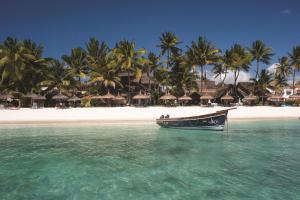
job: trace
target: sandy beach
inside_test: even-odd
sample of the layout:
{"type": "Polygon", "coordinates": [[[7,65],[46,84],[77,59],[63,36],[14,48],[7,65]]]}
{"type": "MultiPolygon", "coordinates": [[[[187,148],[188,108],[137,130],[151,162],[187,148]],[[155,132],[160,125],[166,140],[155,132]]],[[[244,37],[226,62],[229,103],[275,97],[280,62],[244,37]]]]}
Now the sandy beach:
{"type": "MultiPolygon", "coordinates": [[[[172,117],[180,117],[191,116],[210,113],[219,110],[226,109],[229,107],[216,107],[210,108],[195,106],[189,107],[109,107],[87,108],[78,108],[60,109],[50,108],[36,109],[22,108],[19,110],[0,110],[0,123],[4,124],[7,123],[43,123],[47,122],[49,123],[72,122],[137,122],[146,121],[150,122],[153,121],[160,116],[168,114],[172,117]]],[[[284,119],[289,118],[294,118],[296,119],[300,117],[300,107],[280,107],[260,106],[252,107],[240,106],[235,110],[231,110],[228,116],[229,120],[258,119],[276,119],[280,118],[284,119]]]]}

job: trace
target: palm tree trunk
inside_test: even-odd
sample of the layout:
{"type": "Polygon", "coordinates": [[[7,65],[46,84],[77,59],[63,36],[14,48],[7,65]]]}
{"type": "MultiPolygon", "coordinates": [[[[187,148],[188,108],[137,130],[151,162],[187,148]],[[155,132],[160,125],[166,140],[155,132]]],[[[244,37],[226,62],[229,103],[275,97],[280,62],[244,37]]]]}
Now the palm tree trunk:
{"type": "Polygon", "coordinates": [[[169,68],[170,60],[169,62],[170,58],[170,50],[168,50],[167,57],[167,69],[169,69],[169,68]]]}
{"type": "Polygon", "coordinates": [[[202,94],[203,88],[203,66],[200,66],[201,70],[200,81],[200,91],[202,94]]]}
{"type": "Polygon", "coordinates": [[[149,98],[150,96],[149,103],[151,104],[152,99],[151,98],[151,90],[150,92],[151,88],[151,84],[150,75],[150,71],[148,68],[148,80],[149,78],[148,86],[149,98]]]}
{"type": "Polygon", "coordinates": [[[239,74],[239,71],[235,71],[234,74],[235,78],[234,79],[234,92],[235,98],[237,95],[237,83],[236,85],[239,74]]]}
{"type": "Polygon", "coordinates": [[[131,83],[130,76],[130,72],[128,69],[127,73],[128,77],[128,103],[130,106],[131,102],[131,83]]]}
{"type": "Polygon", "coordinates": [[[257,80],[259,73],[259,61],[257,60],[256,64],[257,64],[256,68],[257,67],[256,71],[256,75],[255,79],[257,80]]]}
{"type": "Polygon", "coordinates": [[[227,68],[224,76],[224,77],[222,81],[222,86],[224,86],[225,81],[227,77],[227,68]]]}
{"type": "Polygon", "coordinates": [[[294,95],[295,85],[295,68],[293,71],[293,93],[294,95]]]}

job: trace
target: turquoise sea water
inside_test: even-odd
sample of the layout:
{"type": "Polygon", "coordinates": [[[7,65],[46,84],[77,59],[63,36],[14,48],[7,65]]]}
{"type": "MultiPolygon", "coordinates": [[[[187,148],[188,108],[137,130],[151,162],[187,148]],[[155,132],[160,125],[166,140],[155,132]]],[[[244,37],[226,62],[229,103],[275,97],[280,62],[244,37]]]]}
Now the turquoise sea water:
{"type": "Polygon", "coordinates": [[[293,200],[300,199],[300,120],[282,120],[280,121],[243,121],[230,123],[228,132],[207,132],[160,129],[154,124],[124,125],[35,125],[0,125],[0,200],[56,200],[75,199],[82,200],[105,199],[221,199],[236,200],[247,199],[264,199],[293,200]]]}

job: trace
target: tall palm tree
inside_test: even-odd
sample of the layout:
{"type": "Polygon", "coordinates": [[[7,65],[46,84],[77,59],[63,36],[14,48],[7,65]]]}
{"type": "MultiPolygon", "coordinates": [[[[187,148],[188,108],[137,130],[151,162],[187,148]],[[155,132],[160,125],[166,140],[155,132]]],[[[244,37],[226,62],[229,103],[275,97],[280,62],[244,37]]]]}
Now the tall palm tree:
{"type": "Polygon", "coordinates": [[[270,85],[272,82],[272,74],[265,69],[262,69],[257,79],[251,79],[254,83],[255,87],[254,92],[255,90],[255,94],[262,98],[263,101],[264,96],[268,91],[267,89],[270,85]]]}
{"type": "Polygon", "coordinates": [[[95,66],[91,68],[91,70],[89,74],[90,78],[90,83],[94,83],[98,84],[99,83],[109,90],[110,87],[114,89],[118,86],[122,87],[122,84],[120,79],[118,75],[119,70],[114,60],[112,59],[114,59],[111,54],[107,54],[101,61],[103,65],[95,65],[95,66]]]}
{"type": "MultiPolygon", "coordinates": [[[[151,92],[151,82],[153,79],[154,72],[157,68],[161,66],[160,62],[160,58],[159,57],[154,54],[156,53],[150,52],[149,52],[146,65],[145,66],[144,72],[145,70],[147,74],[148,79],[149,77],[148,88],[148,92],[152,93],[151,92]]],[[[150,102],[151,100],[151,95],[150,97],[150,102]]]]}
{"type": "Polygon", "coordinates": [[[105,67],[106,62],[105,60],[110,50],[107,44],[103,42],[100,43],[96,38],[90,38],[89,42],[86,45],[87,54],[86,56],[88,64],[93,67],[96,66],[100,66],[105,67]]]}
{"type": "Polygon", "coordinates": [[[70,74],[68,70],[60,61],[52,59],[49,63],[48,71],[47,76],[43,81],[39,83],[40,86],[47,87],[46,91],[49,92],[53,91],[53,89],[57,89],[60,91],[58,92],[69,93],[70,89],[74,89],[75,81],[71,75],[70,74]]]}
{"type": "Polygon", "coordinates": [[[265,64],[269,64],[271,59],[274,54],[272,52],[272,48],[266,46],[266,45],[263,41],[259,40],[257,40],[252,43],[250,48],[248,48],[249,52],[253,55],[252,56],[253,61],[256,61],[256,73],[255,77],[257,80],[259,73],[259,63],[261,62],[265,64]]]}
{"type": "Polygon", "coordinates": [[[202,84],[204,77],[203,78],[204,71],[203,73],[204,68],[206,65],[210,65],[218,61],[220,57],[219,54],[220,50],[216,48],[214,44],[203,37],[199,37],[197,42],[193,41],[190,47],[188,45],[188,49],[186,53],[189,60],[190,60],[191,64],[196,66],[200,66],[201,71],[201,75],[200,78],[201,80],[200,89],[202,93],[203,86],[203,82],[202,84]]]}
{"type": "Polygon", "coordinates": [[[146,49],[140,49],[136,50],[135,47],[136,47],[135,42],[131,41],[131,42],[124,40],[119,42],[113,50],[114,58],[115,56],[118,65],[122,71],[127,72],[128,82],[128,102],[130,105],[131,101],[131,80],[130,78],[131,74],[134,74],[136,78],[140,78],[142,70],[141,71],[142,66],[146,63],[146,59],[141,56],[146,53],[146,49]]]}
{"type": "Polygon", "coordinates": [[[247,52],[245,48],[243,48],[240,44],[236,44],[229,50],[231,51],[229,55],[231,56],[229,59],[230,67],[230,71],[231,69],[234,73],[234,87],[235,95],[237,95],[236,92],[237,81],[240,73],[241,71],[245,71],[248,72],[249,70],[252,58],[251,54],[247,52]]]}
{"type": "Polygon", "coordinates": [[[295,84],[295,75],[296,71],[299,71],[300,69],[300,46],[296,46],[298,47],[294,47],[291,53],[289,53],[290,63],[293,68],[293,92],[294,94],[295,84]]]}
{"type": "Polygon", "coordinates": [[[69,71],[70,74],[77,79],[80,88],[81,85],[81,81],[83,77],[86,77],[86,75],[88,72],[88,67],[86,57],[86,53],[83,48],[78,47],[77,48],[73,48],[70,55],[64,55],[62,56],[62,60],[67,64],[69,71]]]}
{"type": "Polygon", "coordinates": [[[2,45],[0,46],[1,52],[0,62],[1,82],[3,84],[9,80],[12,82],[21,80],[23,76],[23,72],[25,69],[22,57],[23,50],[22,48],[22,44],[15,39],[16,38],[7,37],[4,41],[2,45]]]}
{"type": "Polygon", "coordinates": [[[274,80],[273,80],[275,88],[276,88],[276,91],[281,91],[283,87],[288,86],[287,80],[286,76],[285,76],[282,74],[275,74],[274,80]]]}
{"type": "Polygon", "coordinates": [[[174,53],[180,51],[180,49],[176,46],[179,44],[180,44],[178,37],[173,33],[171,32],[165,32],[164,34],[163,32],[160,38],[160,44],[158,46],[161,50],[161,55],[165,55],[166,52],[167,54],[167,70],[170,66],[170,61],[171,53],[174,53]]]}
{"type": "Polygon", "coordinates": [[[278,59],[278,63],[275,64],[275,68],[276,72],[275,71],[275,76],[279,76],[279,75],[284,77],[287,78],[291,73],[291,69],[288,57],[284,56],[278,59]]]}

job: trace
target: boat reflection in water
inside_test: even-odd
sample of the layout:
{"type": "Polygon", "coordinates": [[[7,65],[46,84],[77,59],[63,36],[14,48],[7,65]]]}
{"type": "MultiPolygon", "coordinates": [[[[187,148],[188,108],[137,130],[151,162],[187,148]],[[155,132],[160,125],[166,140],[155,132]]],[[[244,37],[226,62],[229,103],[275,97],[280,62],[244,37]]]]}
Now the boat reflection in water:
{"type": "Polygon", "coordinates": [[[189,117],[171,118],[167,115],[168,116],[161,116],[160,119],[157,119],[156,122],[158,125],[164,128],[175,128],[180,129],[201,130],[216,130],[223,131],[224,129],[225,123],[227,120],[227,115],[229,110],[235,109],[237,108],[231,108],[229,109],[217,111],[213,113],[208,114],[189,117]]]}

